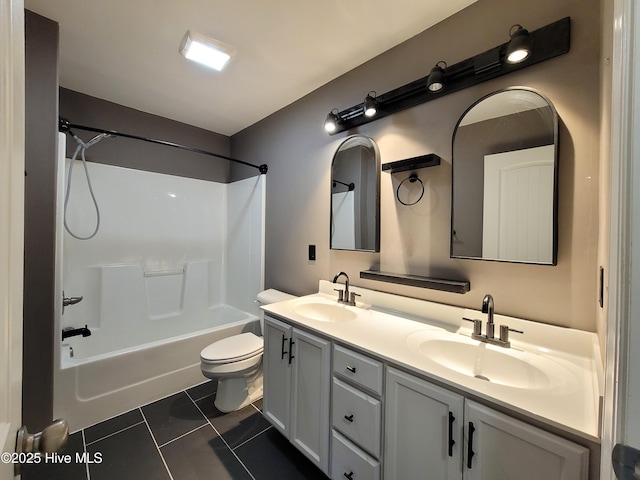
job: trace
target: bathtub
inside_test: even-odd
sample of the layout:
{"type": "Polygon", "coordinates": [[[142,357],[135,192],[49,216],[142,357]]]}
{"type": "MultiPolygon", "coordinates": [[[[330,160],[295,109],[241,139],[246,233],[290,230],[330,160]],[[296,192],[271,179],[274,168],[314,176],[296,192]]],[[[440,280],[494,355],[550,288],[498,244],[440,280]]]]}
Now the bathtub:
{"type": "MultiPolygon", "coordinates": [[[[56,372],[54,399],[54,418],[66,418],[72,432],[82,429],[137,407],[206,381],[201,372],[199,353],[205,346],[219,339],[247,331],[260,333],[258,317],[226,305],[218,305],[210,309],[209,320],[212,327],[194,332],[92,356],[78,356],[82,349],[77,347],[82,341],[90,338],[77,337],[65,340],[61,346],[60,367],[56,372]]],[[[98,338],[101,332],[97,331],[91,335],[98,338]]]]}
{"type": "MultiPolygon", "coordinates": [[[[57,339],[54,349],[54,416],[67,419],[73,432],[205,381],[200,369],[199,351],[214,341],[247,331],[259,333],[260,310],[254,300],[264,285],[264,253],[265,175],[225,184],[99,164],[90,163],[91,180],[101,211],[100,229],[96,236],[84,242],[66,233],[63,224],[65,181],[65,136],[60,133],[57,184],[56,288],[55,331],[87,326],[92,335],[57,339]],[[83,297],[81,302],[62,308],[62,297],[83,297]]],[[[77,234],[84,235],[95,226],[95,211],[85,185],[84,170],[79,164],[73,171],[72,193],[68,200],[67,222],[77,234]]]]}

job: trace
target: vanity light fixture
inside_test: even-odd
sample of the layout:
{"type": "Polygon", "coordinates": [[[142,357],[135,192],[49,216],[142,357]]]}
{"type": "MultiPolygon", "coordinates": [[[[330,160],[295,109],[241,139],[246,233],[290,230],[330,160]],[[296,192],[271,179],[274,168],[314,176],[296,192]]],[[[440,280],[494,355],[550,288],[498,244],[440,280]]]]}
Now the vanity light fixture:
{"type": "Polygon", "coordinates": [[[439,61],[426,76],[374,97],[370,93],[363,102],[342,110],[335,109],[326,117],[325,130],[330,134],[336,134],[371,122],[401,111],[498,77],[564,54],[570,51],[571,17],[566,17],[530,32],[518,24],[512,26],[509,32],[511,40],[451,65],[439,61]],[[376,111],[372,117],[367,114],[370,102],[369,97],[376,102],[376,111]],[[520,52],[520,58],[512,56],[518,51],[520,52]]]}
{"type": "Polygon", "coordinates": [[[365,98],[363,108],[364,115],[368,117],[372,117],[376,115],[378,107],[376,99],[375,100],[376,92],[371,90],[365,98]]]}
{"type": "Polygon", "coordinates": [[[519,63],[527,59],[531,52],[531,39],[528,31],[518,24],[514,24],[511,28],[509,33],[511,38],[505,53],[506,61],[511,64],[519,63]],[[514,27],[518,28],[514,31],[514,27]]]}
{"type": "Polygon", "coordinates": [[[338,113],[338,109],[333,109],[327,116],[324,123],[324,128],[328,133],[332,133],[336,131],[341,122],[338,113]]]}
{"type": "Polygon", "coordinates": [[[446,79],[446,73],[447,64],[443,61],[439,61],[432,69],[428,77],[427,84],[427,88],[430,92],[435,93],[440,92],[444,88],[446,79]],[[440,64],[445,65],[441,68],[440,64]]]}
{"type": "Polygon", "coordinates": [[[234,53],[233,49],[227,45],[219,41],[188,29],[181,42],[179,52],[186,58],[204,65],[219,71],[223,70],[228,63],[234,53]]]}

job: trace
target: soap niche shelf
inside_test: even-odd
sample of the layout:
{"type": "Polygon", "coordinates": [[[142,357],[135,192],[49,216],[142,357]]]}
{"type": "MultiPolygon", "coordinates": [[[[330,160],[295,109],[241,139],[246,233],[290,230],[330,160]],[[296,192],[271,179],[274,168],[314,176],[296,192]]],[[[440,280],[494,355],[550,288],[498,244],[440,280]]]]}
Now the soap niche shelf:
{"type": "Polygon", "coordinates": [[[470,291],[470,281],[460,281],[436,278],[406,274],[402,274],[372,270],[360,271],[360,278],[365,279],[385,282],[430,289],[444,291],[453,293],[464,294],[470,291]]]}
{"type": "Polygon", "coordinates": [[[439,166],[442,158],[435,154],[428,154],[383,164],[382,167],[382,171],[393,174],[394,173],[409,171],[428,167],[439,166]]]}

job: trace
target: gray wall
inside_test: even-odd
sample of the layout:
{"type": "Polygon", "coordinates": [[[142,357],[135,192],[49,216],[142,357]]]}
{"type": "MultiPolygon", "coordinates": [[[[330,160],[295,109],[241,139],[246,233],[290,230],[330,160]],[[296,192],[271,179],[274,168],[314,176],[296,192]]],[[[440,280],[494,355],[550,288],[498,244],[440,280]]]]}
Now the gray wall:
{"type": "MultiPolygon", "coordinates": [[[[176,143],[228,156],[230,155],[230,142],[229,137],[117,104],[67,89],[60,88],[60,116],[66,119],[73,124],[121,132],[144,137],[176,143]]],[[[226,160],[138,140],[118,137],[102,140],[87,150],[86,157],[88,161],[167,174],[220,182],[229,182],[230,163],[226,160]]],[[[74,133],[85,142],[97,134],[79,129],[73,129],[74,133]]],[[[78,144],[67,134],[67,156],[71,157],[78,144]]]]}
{"type": "Polygon", "coordinates": [[[258,123],[231,137],[232,154],[270,165],[267,181],[266,286],[302,295],[316,291],[318,279],[329,279],[340,270],[348,272],[354,284],[444,303],[479,308],[485,292],[494,294],[497,312],[543,322],[595,331],[597,296],[598,206],[600,110],[599,60],[600,42],[600,3],[596,0],[541,0],[537,2],[506,0],[482,0],[417,36],[362,65],[258,123]],[[449,258],[451,174],[451,139],[457,119],[474,102],[486,94],[510,86],[527,86],[538,90],[553,102],[561,118],[559,164],[559,249],[557,266],[541,266],[449,258]],[[572,17],[572,47],[568,54],[412,108],[350,131],[328,137],[321,125],[331,108],[343,109],[361,102],[368,91],[386,92],[424,76],[439,59],[450,65],[507,41],[509,28],[519,22],[531,31],[566,16],[572,17]],[[428,191],[416,207],[403,207],[393,198],[396,186],[407,174],[381,174],[381,250],[379,254],[330,251],[328,246],[330,165],[335,149],[346,136],[357,132],[371,137],[379,144],[383,163],[434,152],[443,158],[442,165],[418,172],[428,191]],[[402,273],[471,280],[471,291],[466,296],[358,279],[360,271],[374,267],[402,273]],[[316,262],[307,261],[307,244],[318,245],[316,262]]]}
{"type": "Polygon", "coordinates": [[[26,98],[25,113],[25,213],[23,343],[23,377],[22,408],[23,422],[31,433],[39,431],[51,422],[53,413],[53,346],[58,337],[54,334],[55,222],[55,198],[56,192],[55,173],[57,144],[58,90],[58,24],[32,12],[25,11],[25,94],[26,98]]]}

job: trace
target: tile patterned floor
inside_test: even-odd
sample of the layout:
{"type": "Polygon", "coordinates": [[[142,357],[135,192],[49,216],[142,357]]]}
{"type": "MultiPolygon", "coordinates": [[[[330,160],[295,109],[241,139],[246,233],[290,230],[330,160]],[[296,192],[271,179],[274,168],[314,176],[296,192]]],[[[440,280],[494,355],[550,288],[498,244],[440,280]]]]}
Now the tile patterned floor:
{"type": "Polygon", "coordinates": [[[239,411],[225,414],[217,410],[214,404],[216,382],[208,382],[139,408],[73,434],[63,454],[71,454],[72,463],[43,463],[36,465],[26,465],[23,470],[22,480],[198,480],[202,479],[293,480],[300,479],[327,480],[326,476],[312,464],[262,417],[260,401],[239,411]]]}

